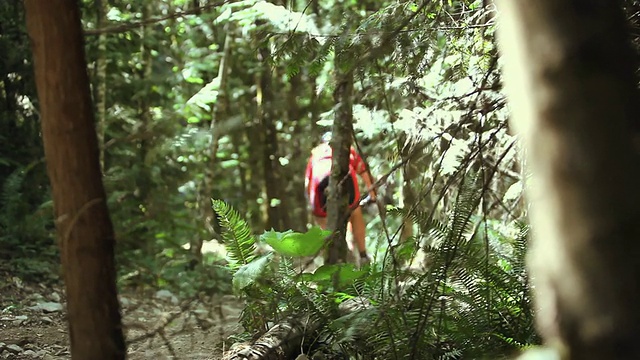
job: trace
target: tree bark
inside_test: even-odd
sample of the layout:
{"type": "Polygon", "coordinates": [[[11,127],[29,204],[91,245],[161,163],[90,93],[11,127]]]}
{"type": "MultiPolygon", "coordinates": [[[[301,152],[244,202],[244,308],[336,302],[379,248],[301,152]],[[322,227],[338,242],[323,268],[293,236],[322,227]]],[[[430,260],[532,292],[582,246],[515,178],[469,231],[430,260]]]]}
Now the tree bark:
{"type": "Polygon", "coordinates": [[[522,137],[533,178],[527,193],[532,204],[530,216],[534,232],[530,262],[539,314],[537,319],[539,330],[548,344],[556,346],[566,359],[640,359],[640,264],[637,260],[640,253],[640,189],[637,183],[640,173],[638,158],[633,146],[633,122],[640,117],[635,74],[637,62],[631,49],[620,0],[595,0],[584,2],[565,0],[541,0],[533,3],[522,0],[501,0],[497,5],[501,9],[499,43],[505,59],[505,77],[508,95],[514,112],[513,125],[522,137]]]}
{"type": "Polygon", "coordinates": [[[353,91],[353,72],[340,69],[339,65],[336,65],[336,88],[334,92],[334,100],[336,104],[334,122],[332,128],[332,138],[330,144],[332,148],[332,169],[329,184],[329,195],[327,201],[327,228],[333,231],[327,254],[327,264],[346,263],[348,254],[348,247],[345,239],[347,222],[349,218],[348,197],[346,190],[346,183],[352,179],[349,173],[350,149],[352,143],[353,125],[352,101],[353,91]]]}
{"type": "Polygon", "coordinates": [[[304,89],[302,85],[302,75],[299,73],[290,77],[290,90],[287,95],[288,103],[287,116],[289,124],[294,124],[290,147],[291,155],[291,163],[287,165],[286,170],[291,180],[289,184],[288,192],[295,195],[289,197],[288,207],[292,216],[290,216],[291,223],[289,228],[299,232],[305,232],[309,216],[307,206],[307,202],[304,191],[304,179],[300,174],[300,169],[304,168],[306,158],[303,154],[303,146],[305,125],[302,120],[303,116],[298,102],[304,89]],[[299,161],[300,166],[296,166],[299,161]]]}
{"type": "MultiPolygon", "coordinates": [[[[138,144],[138,157],[139,171],[136,177],[136,191],[134,192],[140,203],[142,205],[139,210],[143,225],[136,229],[136,233],[142,241],[139,241],[139,247],[143,249],[144,253],[150,256],[154,253],[155,249],[153,238],[150,234],[146,220],[150,218],[148,209],[150,192],[152,185],[151,167],[147,159],[149,152],[152,147],[152,137],[145,134],[149,134],[152,127],[152,116],[150,105],[149,96],[140,96],[137,101],[138,105],[138,117],[141,124],[137,130],[141,135],[138,144]]],[[[152,14],[153,8],[151,2],[141,3],[142,23],[140,27],[140,57],[139,80],[145,86],[151,86],[152,68],[152,62],[151,49],[149,45],[151,36],[151,25],[146,24],[152,14]]]]}
{"type": "Polygon", "coordinates": [[[60,0],[41,1],[35,0],[25,0],[25,6],[28,32],[32,42],[37,87],[41,114],[42,132],[48,171],[51,183],[56,217],[56,227],[60,244],[66,289],[72,359],[125,359],[125,349],[116,290],[114,256],[114,234],[106,203],[106,197],[101,178],[98,145],[85,57],[79,8],[76,2],[60,0]]]}
{"type": "MultiPolygon", "coordinates": [[[[287,209],[283,204],[284,199],[282,195],[280,179],[280,165],[278,161],[278,147],[277,132],[274,120],[274,103],[275,99],[273,87],[272,72],[270,62],[271,56],[271,52],[268,41],[259,45],[258,51],[259,59],[261,63],[261,72],[259,76],[258,87],[258,110],[261,123],[263,138],[263,172],[265,183],[267,199],[267,226],[276,230],[281,231],[285,230],[285,224],[289,224],[287,209]]],[[[262,34],[259,38],[263,38],[262,34]]]]}
{"type": "Polygon", "coordinates": [[[245,132],[247,148],[249,148],[248,153],[253,155],[248,157],[247,162],[247,169],[246,173],[247,185],[247,198],[254,204],[258,204],[257,211],[252,211],[254,206],[250,207],[250,218],[252,228],[256,231],[261,231],[267,228],[267,221],[268,217],[266,212],[267,204],[259,202],[264,199],[264,182],[262,178],[262,159],[258,156],[252,154],[262,154],[263,150],[263,143],[261,131],[261,125],[259,119],[252,114],[247,117],[245,132]]]}
{"type": "MultiPolygon", "coordinates": [[[[105,151],[104,151],[106,127],[106,81],[107,75],[106,51],[107,35],[103,31],[98,37],[98,56],[96,60],[96,100],[97,132],[98,140],[98,144],[100,151],[99,155],[101,171],[104,172],[104,168],[105,151]]],[[[106,16],[108,9],[108,4],[106,0],[96,0],[97,20],[97,29],[105,28],[107,23],[106,16]]]]}
{"type": "MultiPolygon", "coordinates": [[[[210,128],[211,140],[208,151],[208,163],[204,171],[203,190],[199,197],[200,201],[200,207],[205,226],[209,234],[213,237],[218,238],[217,224],[217,220],[211,205],[211,200],[214,188],[216,166],[218,165],[217,156],[221,134],[218,126],[228,115],[228,78],[234,32],[230,25],[227,25],[222,57],[220,61],[217,77],[219,82],[219,91],[214,106],[210,128]]],[[[190,249],[194,258],[194,263],[201,264],[202,260],[202,250],[203,240],[201,237],[193,238],[190,244],[190,249]]]]}
{"type": "MultiPolygon", "coordinates": [[[[223,355],[223,360],[284,360],[291,359],[293,355],[299,354],[303,340],[312,341],[315,332],[324,325],[321,321],[312,321],[313,317],[308,314],[302,314],[284,320],[270,328],[267,332],[254,342],[250,344],[243,343],[235,344],[228,352],[223,355]]],[[[368,299],[361,297],[355,297],[342,302],[338,307],[337,316],[343,316],[372,308],[373,307],[368,299]]]]}

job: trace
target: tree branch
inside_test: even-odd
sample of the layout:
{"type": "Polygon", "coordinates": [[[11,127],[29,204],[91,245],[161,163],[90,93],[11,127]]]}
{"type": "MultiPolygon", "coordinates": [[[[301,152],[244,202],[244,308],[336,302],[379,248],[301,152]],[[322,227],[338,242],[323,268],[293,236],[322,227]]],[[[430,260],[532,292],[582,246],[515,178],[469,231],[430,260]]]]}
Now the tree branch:
{"type": "Polygon", "coordinates": [[[102,34],[114,34],[127,32],[145,26],[161,22],[167,20],[180,18],[185,16],[198,14],[204,10],[209,10],[216,7],[224,5],[231,2],[230,0],[226,0],[220,2],[209,4],[203,6],[197,7],[182,11],[178,11],[161,17],[138,21],[100,29],[84,29],[84,36],[94,36],[102,34]]]}

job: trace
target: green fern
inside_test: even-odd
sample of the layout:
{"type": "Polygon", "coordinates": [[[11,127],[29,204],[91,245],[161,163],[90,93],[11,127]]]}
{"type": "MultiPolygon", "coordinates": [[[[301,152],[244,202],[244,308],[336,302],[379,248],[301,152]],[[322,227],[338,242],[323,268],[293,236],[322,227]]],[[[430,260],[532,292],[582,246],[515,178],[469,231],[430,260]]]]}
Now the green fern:
{"type": "Polygon", "coordinates": [[[212,205],[213,209],[217,214],[220,220],[220,224],[222,228],[222,237],[226,248],[228,252],[228,256],[231,261],[230,266],[231,270],[237,270],[240,266],[248,264],[256,258],[255,249],[256,251],[255,239],[251,233],[251,229],[247,223],[232,206],[221,200],[212,199],[212,205]]]}
{"type": "MultiPolygon", "coordinates": [[[[429,265],[422,274],[393,267],[398,265],[387,256],[385,262],[372,264],[366,277],[358,279],[349,287],[338,290],[347,296],[364,296],[375,305],[365,310],[337,317],[336,289],[315,286],[297,273],[290,258],[281,257],[271,272],[252,288],[242,320],[247,331],[264,332],[270,321],[303,316],[319,327],[315,332],[304,335],[312,343],[319,341],[331,344],[348,356],[367,359],[430,359],[498,358],[537,341],[533,325],[533,316],[524,264],[527,228],[523,227],[520,235],[514,239],[500,233],[494,225],[478,213],[483,184],[475,174],[464,176],[446,219],[437,220],[428,212],[404,213],[403,209],[394,213],[405,218],[409,217],[418,224],[419,235],[407,241],[418,241],[425,237],[428,244],[429,265]]],[[[239,216],[234,215],[222,225],[226,229],[239,224],[239,216]]],[[[220,201],[216,210],[223,214],[233,212],[220,201]]],[[[236,235],[226,234],[227,242],[235,241],[236,235]]],[[[308,354],[312,344],[306,344],[302,346],[308,354]]]]}
{"type": "Polygon", "coordinates": [[[335,49],[336,44],[338,39],[337,37],[328,37],[322,46],[315,50],[317,52],[314,59],[311,62],[308,67],[310,76],[319,76],[323,69],[330,56],[335,49]]]}
{"type": "Polygon", "coordinates": [[[406,284],[399,290],[393,287],[398,282],[368,279],[363,289],[379,303],[375,315],[369,315],[368,325],[375,322],[376,326],[365,326],[356,329],[355,325],[345,325],[347,335],[356,332],[366,334],[365,347],[355,347],[350,350],[365,357],[391,359],[407,358],[424,359],[495,358],[537,341],[533,327],[533,313],[530,305],[524,260],[526,229],[515,239],[505,238],[477,213],[483,185],[478,176],[471,174],[464,177],[445,221],[434,220],[431,212],[397,209],[389,214],[414,221],[418,225],[419,233],[414,240],[425,238],[428,261],[424,274],[402,272],[401,277],[406,284]],[[399,291],[402,295],[398,301],[393,295],[399,291]]]}

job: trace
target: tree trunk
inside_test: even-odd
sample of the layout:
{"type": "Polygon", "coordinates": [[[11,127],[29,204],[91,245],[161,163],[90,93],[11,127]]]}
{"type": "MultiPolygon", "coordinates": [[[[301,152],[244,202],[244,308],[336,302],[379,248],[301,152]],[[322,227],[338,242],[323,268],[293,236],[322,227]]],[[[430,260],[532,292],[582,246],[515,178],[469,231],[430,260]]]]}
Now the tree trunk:
{"type": "MultiPolygon", "coordinates": [[[[149,96],[140,96],[138,100],[138,117],[141,124],[137,130],[141,135],[138,144],[138,156],[139,172],[136,178],[136,189],[135,193],[139,201],[143,206],[140,207],[141,222],[144,224],[136,229],[137,236],[141,239],[140,246],[146,255],[152,256],[155,246],[152,235],[150,236],[146,220],[150,219],[148,208],[150,192],[152,185],[150,163],[146,160],[151,147],[149,134],[152,126],[152,114],[150,110],[149,96]]],[[[151,33],[150,25],[146,24],[150,17],[153,8],[151,2],[141,3],[142,22],[140,29],[141,36],[140,41],[140,62],[139,81],[145,86],[150,87],[152,74],[152,61],[151,50],[149,45],[151,33]]]]}
{"type": "Polygon", "coordinates": [[[114,234],[106,203],[106,197],[101,178],[98,145],[85,57],[79,8],[76,2],[59,0],[42,1],[25,0],[28,33],[32,41],[37,88],[41,113],[42,133],[56,216],[56,227],[60,244],[66,289],[72,359],[125,359],[125,349],[116,290],[114,256],[114,234]]]}
{"type": "Polygon", "coordinates": [[[259,202],[264,199],[263,194],[264,182],[262,178],[262,167],[261,169],[262,159],[258,156],[252,154],[262,154],[263,150],[263,143],[261,131],[261,125],[258,119],[254,116],[249,116],[247,122],[249,125],[245,127],[247,144],[249,149],[248,153],[251,154],[247,160],[247,169],[246,173],[247,185],[247,198],[251,202],[250,213],[251,225],[255,232],[262,231],[267,228],[266,204],[259,202]]]}
{"type": "Polygon", "coordinates": [[[330,143],[332,148],[332,169],[329,184],[329,195],[327,201],[327,228],[333,231],[327,255],[327,264],[335,264],[347,261],[348,247],[345,239],[347,223],[349,218],[348,203],[348,195],[346,191],[346,183],[352,179],[349,173],[350,149],[352,143],[353,125],[352,100],[353,90],[353,75],[351,71],[345,72],[336,64],[336,88],[334,92],[334,101],[337,103],[332,131],[332,139],[330,143]]]}
{"type": "MultiPolygon", "coordinates": [[[[250,195],[248,188],[247,172],[247,168],[242,161],[238,166],[237,171],[238,171],[237,175],[239,179],[240,183],[240,198],[245,199],[245,203],[238,206],[239,211],[246,216],[251,208],[250,204],[247,203],[249,199],[255,199],[255,196],[250,195]]],[[[235,153],[239,155],[243,153],[243,149],[242,145],[246,144],[247,142],[244,136],[244,130],[241,126],[233,129],[230,135],[233,148],[235,153]]]]}
{"type": "Polygon", "coordinates": [[[305,127],[302,120],[303,116],[298,103],[303,90],[300,73],[292,76],[290,80],[290,92],[287,94],[288,104],[287,116],[289,124],[294,124],[294,128],[291,136],[290,149],[292,162],[286,166],[287,172],[291,179],[288,187],[289,194],[294,194],[289,197],[288,208],[292,216],[289,228],[299,232],[305,232],[309,215],[307,209],[307,202],[304,190],[304,179],[300,174],[300,169],[304,169],[306,157],[303,154],[303,141],[306,136],[304,134],[305,127]],[[299,162],[301,166],[296,166],[299,162]]]}
{"type": "MultiPolygon", "coordinates": [[[[106,127],[106,77],[107,73],[106,54],[106,50],[107,36],[105,32],[101,32],[98,37],[98,56],[96,62],[96,105],[97,126],[98,144],[100,151],[100,166],[103,173],[104,171],[104,162],[105,154],[104,150],[106,127]]],[[[97,28],[102,29],[106,27],[106,15],[108,10],[108,4],[106,0],[96,0],[97,18],[97,28]]]]}
{"type": "MultiPolygon", "coordinates": [[[[398,144],[401,160],[407,163],[402,168],[402,196],[403,208],[410,211],[415,211],[417,206],[417,196],[414,189],[415,183],[419,175],[415,160],[411,161],[411,151],[413,147],[410,141],[406,135],[400,137],[398,144]]],[[[413,226],[413,222],[408,214],[406,214],[403,219],[402,227],[399,240],[403,242],[414,235],[413,226]]]]}
{"type": "MultiPolygon", "coordinates": [[[[317,74],[309,74],[309,78],[308,81],[310,85],[309,112],[309,116],[311,121],[310,128],[311,139],[317,139],[322,135],[321,130],[318,125],[318,121],[320,120],[321,104],[320,98],[318,92],[317,80],[318,76],[317,74]]],[[[311,4],[311,9],[314,16],[314,22],[318,29],[322,28],[322,24],[320,19],[323,19],[320,12],[320,1],[313,1],[311,4]]]]}
{"type": "MultiPolygon", "coordinates": [[[[217,77],[219,81],[219,89],[212,116],[210,127],[211,141],[209,145],[208,158],[209,161],[204,171],[203,188],[199,204],[207,231],[213,237],[218,237],[217,226],[217,221],[211,204],[211,200],[214,188],[215,171],[217,166],[217,154],[219,146],[220,132],[218,124],[228,116],[228,78],[233,38],[233,31],[230,25],[227,25],[222,57],[220,61],[217,77]]],[[[200,264],[202,260],[202,251],[203,239],[199,236],[191,241],[190,248],[195,264],[200,264]]]]}
{"type": "Polygon", "coordinates": [[[532,202],[531,217],[534,235],[530,258],[537,303],[539,308],[538,326],[547,343],[558,347],[566,359],[640,359],[640,285],[640,264],[637,260],[640,253],[640,196],[638,158],[632,145],[633,122],[640,118],[635,73],[637,63],[630,45],[620,0],[597,0],[582,2],[563,0],[541,0],[533,3],[522,0],[502,0],[497,3],[501,11],[500,46],[505,58],[505,76],[508,94],[514,111],[513,126],[522,135],[533,178],[528,194],[532,202]]]}
{"type": "Polygon", "coordinates": [[[284,230],[285,224],[289,224],[287,210],[282,204],[283,200],[281,188],[282,185],[279,180],[280,170],[280,165],[278,161],[278,149],[277,132],[274,121],[274,104],[275,98],[273,90],[271,65],[270,64],[271,54],[268,42],[263,43],[265,44],[260,44],[258,49],[259,59],[262,65],[258,83],[258,109],[263,136],[263,173],[265,181],[267,200],[267,227],[280,231],[284,230]]]}

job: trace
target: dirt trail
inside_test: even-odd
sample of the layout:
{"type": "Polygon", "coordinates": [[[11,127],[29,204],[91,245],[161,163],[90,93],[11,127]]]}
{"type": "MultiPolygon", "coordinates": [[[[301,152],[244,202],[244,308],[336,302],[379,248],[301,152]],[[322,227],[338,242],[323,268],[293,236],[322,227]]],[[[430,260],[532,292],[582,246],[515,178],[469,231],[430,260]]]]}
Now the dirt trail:
{"type": "MultiPolygon", "coordinates": [[[[161,291],[145,295],[131,293],[120,295],[123,313],[123,321],[128,341],[128,359],[134,360],[151,359],[157,360],[170,359],[219,359],[224,348],[232,345],[226,341],[229,336],[241,332],[241,328],[238,322],[242,303],[232,296],[214,296],[199,300],[180,300],[168,291],[161,291]]],[[[49,360],[70,359],[69,346],[62,291],[41,285],[25,286],[14,280],[14,284],[4,284],[0,290],[0,359],[45,359],[49,360]]]]}

